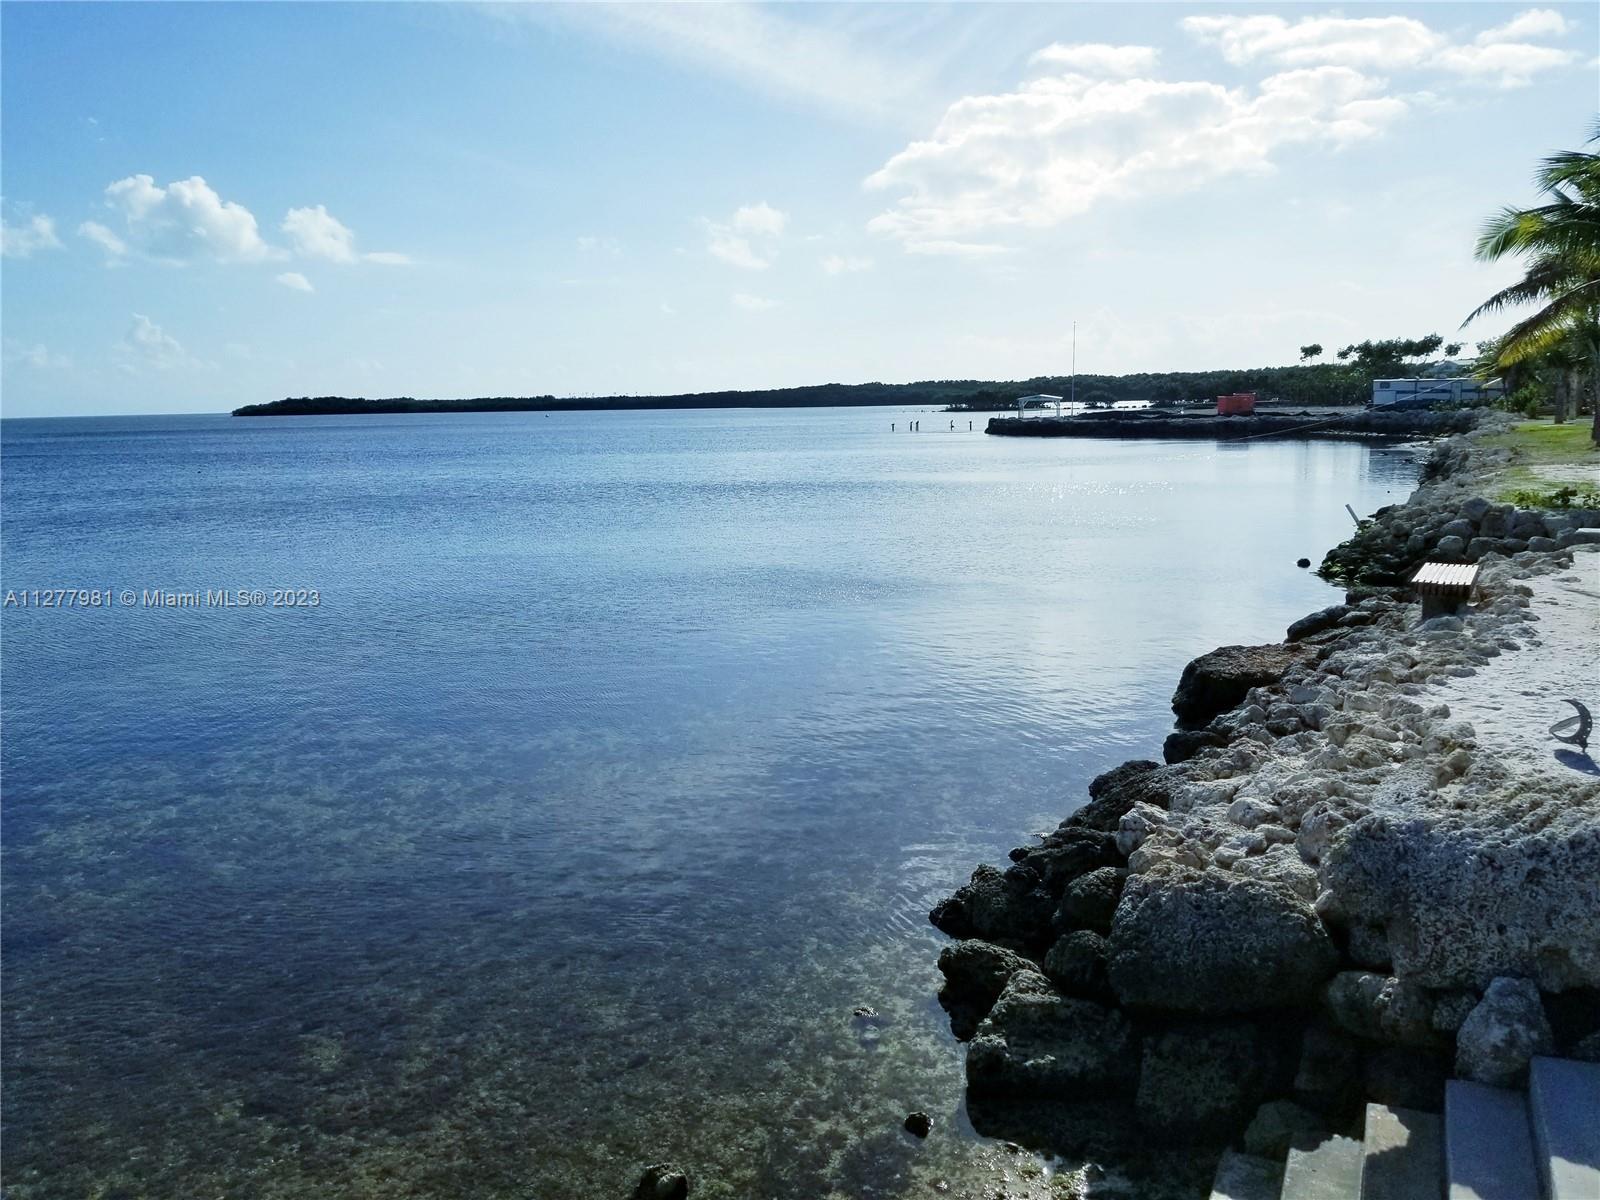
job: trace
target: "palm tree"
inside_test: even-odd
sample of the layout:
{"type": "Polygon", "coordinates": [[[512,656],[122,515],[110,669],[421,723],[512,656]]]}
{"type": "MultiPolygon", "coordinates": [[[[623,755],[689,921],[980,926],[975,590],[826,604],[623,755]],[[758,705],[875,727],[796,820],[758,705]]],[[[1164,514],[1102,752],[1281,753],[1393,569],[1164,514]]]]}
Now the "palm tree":
{"type": "MultiPolygon", "coordinates": [[[[1524,279],[1494,294],[1470,314],[1466,321],[1516,305],[1540,305],[1539,310],[1512,326],[1500,343],[1499,366],[1508,368],[1576,340],[1590,349],[1591,374],[1600,387],[1600,153],[1581,149],[1546,157],[1534,178],[1549,202],[1530,209],[1505,208],[1488,221],[1474,251],[1478,259],[1491,262],[1512,254],[1527,256],[1524,279]]],[[[1600,144],[1600,119],[1596,119],[1586,145],[1600,144]]],[[[1594,441],[1600,445],[1600,406],[1597,402],[1593,430],[1594,441]]]]}

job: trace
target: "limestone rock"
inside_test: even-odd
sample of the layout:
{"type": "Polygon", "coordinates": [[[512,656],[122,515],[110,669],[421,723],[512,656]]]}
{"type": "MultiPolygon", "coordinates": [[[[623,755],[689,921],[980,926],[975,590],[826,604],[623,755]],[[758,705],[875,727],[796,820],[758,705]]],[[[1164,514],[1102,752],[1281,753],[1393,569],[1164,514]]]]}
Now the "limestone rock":
{"type": "Polygon", "coordinates": [[[1196,658],[1185,667],[1171,705],[1182,724],[1191,728],[1202,725],[1212,717],[1239,704],[1251,688],[1277,683],[1291,667],[1305,660],[1310,648],[1298,646],[1276,644],[1263,646],[1226,646],[1196,658]]]}
{"type": "Polygon", "coordinates": [[[1168,765],[1186,763],[1207,748],[1226,746],[1229,738],[1223,733],[1208,728],[1197,730],[1178,730],[1168,735],[1163,744],[1163,758],[1168,765]]]}
{"type": "Polygon", "coordinates": [[[1104,934],[1109,932],[1114,913],[1122,895],[1126,873],[1125,869],[1107,865],[1076,878],[1065,890],[1055,918],[1057,929],[1085,929],[1104,934]]]}
{"type": "Polygon", "coordinates": [[[1501,977],[1492,981],[1480,1002],[1467,1017],[1457,1035],[1456,1070],[1461,1077],[1496,1086],[1514,1086],[1524,1079],[1531,1056],[1550,1053],[1554,1047],[1553,1035],[1536,986],[1528,979],[1501,977]]]}
{"type": "Polygon", "coordinates": [[[1225,1134],[1235,1131],[1281,1080],[1284,1063],[1277,1040],[1249,1021],[1232,1020],[1216,1022],[1187,1022],[1145,1039],[1135,1104],[1141,1125],[1161,1132],[1186,1136],[1225,1134]]]}
{"type": "Polygon", "coordinates": [[[1130,877],[1114,919],[1109,943],[1108,973],[1113,990],[1124,1005],[1185,1012],[1219,1014],[1298,1005],[1313,999],[1337,965],[1337,954],[1313,907],[1286,885],[1214,871],[1130,877]]]}
{"type": "Polygon", "coordinates": [[[1089,785],[1090,801],[1071,816],[1063,825],[1112,832],[1116,830],[1121,817],[1137,803],[1149,804],[1159,808],[1170,807],[1170,790],[1175,783],[1174,773],[1149,760],[1132,760],[1098,776],[1089,785]]]}
{"type": "Polygon", "coordinates": [[[937,963],[946,980],[945,989],[951,993],[990,1005],[997,999],[1012,975],[1021,970],[1034,969],[1031,961],[1007,949],[980,940],[968,939],[943,948],[937,963]]]}
{"type": "Polygon", "coordinates": [[[1438,1046],[1442,1040],[1433,1022],[1434,1001],[1424,989],[1401,979],[1370,973],[1347,971],[1335,975],[1325,990],[1325,1003],[1331,1017],[1343,1030],[1369,1040],[1420,1047],[1438,1046]]]}
{"type": "Polygon", "coordinates": [[[977,1093],[1002,1091],[1071,1100],[1082,1093],[1128,1086],[1135,1068],[1135,1037],[1130,1023],[1120,1012],[1083,1000],[1063,996],[1043,975],[1026,971],[1014,974],[970,1045],[967,1063],[968,1087],[977,1093]]]}
{"type": "Polygon", "coordinates": [[[990,1010],[1012,976],[1020,971],[1037,969],[1032,962],[1009,950],[978,940],[966,940],[944,948],[937,963],[946,980],[938,1001],[950,1016],[952,1031],[958,1039],[965,1040],[973,1036],[979,1023],[990,1010]]]}
{"type": "Polygon", "coordinates": [[[1524,975],[1551,992],[1600,985],[1600,787],[1521,778],[1487,794],[1470,810],[1414,806],[1404,815],[1373,812],[1337,832],[1322,859],[1323,883],[1348,921],[1386,924],[1395,974],[1430,988],[1484,987],[1495,975],[1524,975]]]}
{"type": "Polygon", "coordinates": [[[1113,1000],[1106,974],[1107,943],[1105,938],[1090,930],[1077,930],[1061,937],[1046,955],[1043,964],[1044,974],[1066,994],[1108,1003],[1113,1000]]]}
{"type": "Polygon", "coordinates": [[[1107,832],[1080,826],[1064,825],[1045,837],[1040,845],[1014,851],[1013,856],[1019,863],[1037,873],[1044,889],[1053,896],[1059,895],[1069,884],[1085,873],[1120,862],[1113,836],[1107,832]]]}
{"type": "Polygon", "coordinates": [[[990,865],[981,865],[974,872],[969,883],[934,908],[929,917],[934,925],[952,936],[964,938],[977,937],[1022,946],[1048,939],[1050,919],[1054,910],[1054,898],[1044,889],[1037,873],[1022,865],[1017,865],[1004,872],[990,865]]]}
{"type": "Polygon", "coordinates": [[[1346,955],[1351,962],[1362,967],[1387,973],[1392,964],[1386,931],[1380,926],[1359,922],[1348,930],[1346,955]]]}
{"type": "Polygon", "coordinates": [[[1296,642],[1337,626],[1342,618],[1352,610],[1350,606],[1341,604],[1328,607],[1301,618],[1290,625],[1287,630],[1286,639],[1291,642],[1296,642]]]}

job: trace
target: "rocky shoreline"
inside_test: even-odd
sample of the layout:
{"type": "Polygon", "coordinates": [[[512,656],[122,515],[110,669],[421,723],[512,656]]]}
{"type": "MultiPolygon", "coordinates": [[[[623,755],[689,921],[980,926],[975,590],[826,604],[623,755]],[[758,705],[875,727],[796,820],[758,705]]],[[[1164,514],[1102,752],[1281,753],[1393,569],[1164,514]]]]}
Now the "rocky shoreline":
{"type": "MultiPolygon", "coordinates": [[[[1006,869],[985,865],[929,915],[955,942],[941,954],[942,1003],[967,1051],[968,1108],[977,1131],[1078,1160],[1115,1163],[1140,1197],[1203,1195],[1223,1147],[1280,1159],[1291,1146],[1357,1130],[1366,1100],[1437,1110],[1449,1076],[1515,1086],[1534,1052],[1600,1059],[1600,781],[1569,764],[1512,762],[1438,698],[1482,670],[1508,675],[1530,738],[1542,737],[1562,698],[1539,690],[1541,622],[1550,628],[1549,588],[1594,596],[1598,513],[1517,510],[1488,503],[1474,489],[1499,460],[1480,440],[1506,420],[1487,413],[1481,427],[1436,444],[1418,488],[1405,503],[1381,510],[1323,563],[1323,573],[1351,584],[1345,601],[1295,623],[1277,646],[1220,648],[1188,665],[1173,702],[1180,726],[1164,746],[1165,763],[1129,761],[1096,778],[1085,805],[1034,844],[1012,850],[1006,869]],[[1479,562],[1480,595],[1466,610],[1425,622],[1399,580],[1427,556],[1479,562]]],[[[1569,611],[1592,625],[1594,606],[1582,598],[1569,611]]],[[[1582,637],[1569,653],[1596,655],[1594,639],[1582,637]]]]}

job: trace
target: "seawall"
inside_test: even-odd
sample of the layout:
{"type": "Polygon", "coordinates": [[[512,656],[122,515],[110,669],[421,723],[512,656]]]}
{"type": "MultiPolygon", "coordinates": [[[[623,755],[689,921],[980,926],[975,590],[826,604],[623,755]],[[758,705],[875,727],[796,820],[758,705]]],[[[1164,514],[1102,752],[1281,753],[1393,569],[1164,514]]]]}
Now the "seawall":
{"type": "Polygon", "coordinates": [[[1143,439],[1205,439],[1228,440],[1273,436],[1340,439],[1388,439],[1463,433],[1473,428],[1478,415],[1473,412],[1393,411],[1358,409],[1342,413],[1314,412],[1289,412],[1219,417],[1213,414],[1136,411],[1117,413],[1086,413],[1070,417],[991,417],[985,431],[996,436],[1027,437],[1077,437],[1143,439]]]}
{"type": "Polygon", "coordinates": [[[1474,488],[1494,459],[1474,430],[1437,445],[1424,480],[1405,503],[1382,510],[1323,565],[1355,583],[1344,602],[1297,621],[1276,645],[1222,648],[1188,665],[1173,701],[1180,724],[1157,761],[1124,762],[1090,784],[1088,803],[1035,843],[1012,850],[1007,867],[984,866],[929,915],[955,941],[941,954],[942,1002],[967,1050],[968,1109],[978,1131],[1065,1156],[1122,1162],[1147,1197],[1201,1195],[1223,1145],[1281,1158],[1294,1140],[1356,1131],[1367,1099],[1437,1111],[1451,1075],[1514,1086],[1534,1051],[1600,1059],[1600,785],[1581,765],[1554,759],[1543,727],[1564,713],[1550,686],[1577,654],[1597,655],[1597,549],[1599,514],[1521,510],[1490,504],[1474,488]],[[1394,582],[1425,556],[1456,550],[1480,564],[1480,595],[1461,614],[1422,622],[1417,602],[1394,582]],[[1476,728],[1451,710],[1472,700],[1483,713],[1511,714],[1476,728]]]}

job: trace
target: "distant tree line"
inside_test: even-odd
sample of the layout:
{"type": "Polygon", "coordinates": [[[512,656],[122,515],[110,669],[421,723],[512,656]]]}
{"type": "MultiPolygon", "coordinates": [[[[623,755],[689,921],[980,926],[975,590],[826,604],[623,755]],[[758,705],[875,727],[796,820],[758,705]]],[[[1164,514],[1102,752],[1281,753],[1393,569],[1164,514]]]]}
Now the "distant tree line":
{"type": "Polygon", "coordinates": [[[424,399],[404,397],[374,399],[333,396],[296,397],[234,409],[234,416],[321,415],[361,413],[544,411],[585,411],[634,409],[737,408],[907,405],[939,408],[974,395],[986,388],[1014,386],[970,380],[944,380],[901,384],[824,384],[782,389],[739,390],[650,396],[620,395],[585,397],[558,397],[551,395],[524,397],[485,397],[458,399],[424,399]]]}
{"type": "MultiPolygon", "coordinates": [[[[240,407],[234,416],[311,415],[449,412],[576,411],[639,409],[891,406],[935,407],[953,411],[983,412],[1014,408],[1018,398],[1035,392],[1068,396],[1075,390],[1071,377],[1059,375],[1017,381],[937,380],[910,383],[820,384],[793,388],[693,393],[652,396],[618,395],[590,397],[481,397],[468,399],[299,397],[240,407]]],[[[1297,405],[1355,405],[1367,402],[1374,378],[1405,377],[1420,370],[1423,361],[1442,349],[1449,356],[1461,350],[1435,334],[1419,339],[1393,339],[1352,344],[1337,351],[1337,362],[1247,369],[1108,375],[1081,374],[1076,377],[1075,394],[1081,402],[1108,405],[1127,400],[1168,404],[1191,400],[1209,401],[1222,394],[1250,391],[1297,405]]],[[[1323,353],[1320,344],[1301,347],[1303,359],[1323,353]]]]}

